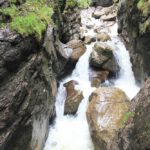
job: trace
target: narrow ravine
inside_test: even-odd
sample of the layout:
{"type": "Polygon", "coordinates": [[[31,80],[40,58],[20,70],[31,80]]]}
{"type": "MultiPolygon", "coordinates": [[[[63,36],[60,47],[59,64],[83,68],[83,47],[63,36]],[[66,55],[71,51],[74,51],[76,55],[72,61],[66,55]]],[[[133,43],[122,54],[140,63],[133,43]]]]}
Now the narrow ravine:
{"type": "MultiPolygon", "coordinates": [[[[90,134],[88,124],[86,118],[86,110],[88,105],[88,101],[89,97],[96,88],[91,87],[91,83],[89,79],[90,69],[89,62],[89,58],[93,48],[94,42],[92,44],[86,45],[87,51],[82,55],[77,63],[75,68],[71,75],[60,81],[60,87],[59,87],[55,105],[56,107],[56,118],[55,123],[50,129],[49,135],[45,146],[44,150],[94,150],[90,134]],[[83,92],[84,98],[81,103],[75,116],[71,115],[64,115],[64,104],[66,97],[66,91],[63,85],[70,80],[76,80],[79,84],[75,87],[83,92]]],[[[81,19],[83,31],[82,35],[90,35],[94,36],[95,34],[94,30],[98,27],[104,26],[103,31],[107,32],[111,36],[111,40],[106,43],[113,47],[114,51],[114,55],[119,65],[120,69],[117,79],[113,80],[111,86],[119,87],[127,94],[129,98],[133,98],[138,92],[139,88],[136,84],[134,76],[132,70],[131,62],[130,61],[129,54],[124,45],[121,41],[117,34],[117,23],[110,26],[105,27],[105,25],[102,20],[96,19],[92,17],[92,13],[96,9],[92,7],[81,11],[81,19]],[[91,29],[87,28],[87,24],[93,26],[91,29]]]]}

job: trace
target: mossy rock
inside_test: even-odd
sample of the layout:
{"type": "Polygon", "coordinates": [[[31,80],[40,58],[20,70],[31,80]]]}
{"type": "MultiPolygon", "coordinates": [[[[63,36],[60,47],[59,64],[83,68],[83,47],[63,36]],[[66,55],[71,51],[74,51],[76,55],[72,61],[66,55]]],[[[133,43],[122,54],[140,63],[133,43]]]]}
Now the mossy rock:
{"type": "Polygon", "coordinates": [[[51,22],[52,22],[51,17],[53,13],[53,9],[50,3],[48,5],[46,1],[47,0],[31,0],[33,1],[27,0],[21,5],[18,6],[14,5],[14,4],[18,1],[14,0],[10,2],[10,6],[0,9],[0,15],[1,13],[3,18],[7,18],[7,20],[3,20],[3,24],[7,25],[8,24],[12,30],[13,30],[19,33],[23,36],[26,36],[33,35],[38,39],[40,40],[42,38],[42,34],[46,29],[47,25],[51,22]]]}

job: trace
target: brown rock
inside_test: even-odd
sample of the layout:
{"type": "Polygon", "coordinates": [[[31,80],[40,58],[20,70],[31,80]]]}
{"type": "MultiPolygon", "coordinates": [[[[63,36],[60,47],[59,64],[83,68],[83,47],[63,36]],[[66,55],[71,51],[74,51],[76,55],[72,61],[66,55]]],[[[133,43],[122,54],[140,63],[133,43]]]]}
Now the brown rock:
{"type": "Polygon", "coordinates": [[[93,80],[91,82],[91,86],[94,87],[98,88],[100,85],[102,81],[100,81],[102,80],[97,77],[94,77],[90,80],[93,80]]]}
{"type": "Polygon", "coordinates": [[[113,11],[114,10],[112,6],[108,7],[98,7],[94,12],[92,15],[94,18],[99,19],[101,16],[111,14],[113,11]]]}
{"type": "Polygon", "coordinates": [[[116,19],[116,13],[112,13],[114,14],[103,15],[101,18],[103,21],[115,21],[116,19]]]}
{"type": "Polygon", "coordinates": [[[102,33],[98,33],[97,36],[96,36],[98,41],[107,42],[105,41],[111,40],[110,36],[105,32],[100,32],[102,33]]]}
{"type": "Polygon", "coordinates": [[[96,38],[91,36],[86,36],[84,39],[84,43],[87,44],[89,44],[96,41],[96,38]]]}
{"type": "Polygon", "coordinates": [[[110,88],[102,87],[104,88],[100,88],[93,92],[90,98],[90,103],[87,110],[87,118],[90,128],[91,136],[94,144],[95,150],[111,150],[111,147],[113,143],[113,141],[116,137],[118,133],[119,129],[121,129],[124,125],[126,117],[126,115],[128,112],[128,108],[130,104],[124,92],[117,88],[110,88]]]}
{"type": "Polygon", "coordinates": [[[64,114],[74,114],[76,113],[81,102],[84,97],[83,98],[83,94],[82,91],[78,90],[75,89],[75,85],[79,83],[73,80],[70,81],[64,84],[64,87],[66,87],[67,95],[67,97],[65,103],[65,107],[64,114]]]}
{"type": "Polygon", "coordinates": [[[76,62],[76,60],[77,62],[79,58],[85,53],[86,49],[85,45],[84,44],[81,40],[72,40],[67,43],[68,47],[73,49],[73,51],[70,57],[71,60],[76,62]]]}
{"type": "Polygon", "coordinates": [[[91,76],[90,74],[91,86],[93,87],[97,87],[97,89],[100,85],[102,83],[108,79],[109,72],[107,71],[92,71],[91,76]]]}

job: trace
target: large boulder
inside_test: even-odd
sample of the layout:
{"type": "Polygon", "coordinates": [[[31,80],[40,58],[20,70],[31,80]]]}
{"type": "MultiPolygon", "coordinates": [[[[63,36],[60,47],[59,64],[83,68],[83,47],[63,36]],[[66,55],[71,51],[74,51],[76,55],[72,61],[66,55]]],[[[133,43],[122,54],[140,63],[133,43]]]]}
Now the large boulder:
{"type": "Polygon", "coordinates": [[[94,144],[95,150],[112,150],[113,143],[119,131],[124,125],[125,123],[128,119],[129,114],[128,109],[130,104],[127,97],[124,92],[117,88],[113,88],[101,87],[94,91],[90,97],[90,102],[86,113],[88,122],[89,124],[91,136],[94,144]]]}
{"type": "Polygon", "coordinates": [[[97,19],[98,19],[104,15],[106,15],[111,14],[115,12],[115,10],[113,6],[107,7],[101,7],[99,5],[93,13],[92,16],[97,19]]]}
{"type": "Polygon", "coordinates": [[[107,7],[113,4],[113,0],[92,0],[95,5],[98,5],[102,6],[107,7]]]}
{"type": "Polygon", "coordinates": [[[80,104],[84,97],[83,98],[83,94],[82,91],[78,90],[75,89],[75,85],[79,84],[78,83],[77,81],[72,80],[64,84],[64,88],[65,86],[66,88],[67,95],[64,108],[64,114],[75,114],[77,111],[80,104]]]}
{"type": "Polygon", "coordinates": [[[71,49],[73,50],[71,55],[70,56],[71,61],[73,62],[77,62],[80,57],[85,53],[86,49],[85,45],[83,44],[85,43],[80,40],[72,40],[67,43],[67,44],[69,48],[73,48],[71,49]]]}
{"type": "Polygon", "coordinates": [[[133,70],[135,74],[136,79],[140,82],[144,82],[145,78],[147,78],[150,74],[150,69],[149,71],[150,65],[149,61],[150,55],[150,41],[149,43],[150,35],[150,14],[149,16],[150,9],[150,5],[149,1],[145,1],[139,0],[141,1],[127,0],[120,0],[120,2],[118,10],[118,22],[119,28],[118,26],[118,31],[123,37],[125,41],[130,53],[131,59],[133,66],[133,70]]]}
{"type": "Polygon", "coordinates": [[[90,56],[90,63],[91,67],[95,67],[100,69],[107,70],[113,73],[116,73],[117,72],[119,68],[117,63],[114,57],[112,48],[107,44],[105,43],[99,43],[101,42],[95,44],[92,52],[90,56]]]}

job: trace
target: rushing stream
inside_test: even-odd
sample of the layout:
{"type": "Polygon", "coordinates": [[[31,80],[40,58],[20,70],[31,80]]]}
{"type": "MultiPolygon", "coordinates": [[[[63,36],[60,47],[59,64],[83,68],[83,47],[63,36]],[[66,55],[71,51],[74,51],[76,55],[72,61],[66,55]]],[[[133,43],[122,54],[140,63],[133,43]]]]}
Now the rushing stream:
{"type": "MultiPolygon", "coordinates": [[[[88,104],[88,99],[92,92],[96,89],[92,87],[91,88],[91,84],[89,80],[89,75],[90,71],[89,66],[89,57],[92,51],[92,46],[93,48],[94,43],[90,44],[91,45],[86,45],[87,50],[84,55],[82,55],[77,63],[75,68],[71,76],[69,76],[60,82],[60,87],[59,87],[55,105],[56,107],[56,113],[57,115],[54,126],[51,127],[47,141],[44,150],[93,150],[93,145],[91,139],[89,130],[86,118],[86,111],[88,104]],[[75,88],[80,89],[83,93],[84,98],[81,103],[78,109],[76,116],[67,115],[63,115],[64,113],[64,104],[66,97],[66,93],[65,88],[63,84],[71,80],[76,80],[79,84],[75,88]]],[[[128,96],[132,98],[136,95],[139,89],[136,84],[132,70],[130,61],[129,54],[124,45],[121,41],[117,34],[117,24],[112,25],[112,26],[103,28],[103,31],[108,32],[112,40],[107,42],[107,43],[113,47],[114,51],[114,55],[120,67],[120,71],[117,79],[113,81],[113,85],[120,88],[125,91],[128,96]]],[[[84,35],[89,35],[95,36],[94,29],[103,25],[103,22],[99,20],[92,17],[92,13],[94,10],[94,8],[90,8],[82,11],[81,14],[82,27],[84,30],[84,35]],[[95,26],[91,29],[89,29],[85,26],[89,25],[87,24],[95,26]]]]}

